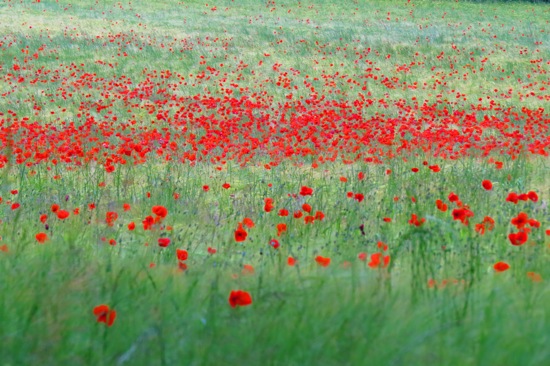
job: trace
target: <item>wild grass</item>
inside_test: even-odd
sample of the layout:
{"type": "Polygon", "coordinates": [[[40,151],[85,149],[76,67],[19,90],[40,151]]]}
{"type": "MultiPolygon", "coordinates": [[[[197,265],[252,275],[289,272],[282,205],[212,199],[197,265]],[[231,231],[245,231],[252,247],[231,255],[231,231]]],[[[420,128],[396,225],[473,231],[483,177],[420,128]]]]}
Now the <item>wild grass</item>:
{"type": "MultiPolygon", "coordinates": [[[[14,163],[14,146],[3,145],[11,137],[2,135],[2,152],[10,160],[0,171],[0,244],[7,248],[0,252],[0,365],[407,365],[545,365],[550,358],[548,346],[550,310],[549,227],[550,165],[547,157],[523,153],[513,158],[507,155],[469,156],[454,160],[435,158],[425,151],[384,161],[380,164],[334,162],[315,166],[313,157],[292,156],[267,169],[271,157],[259,155],[243,168],[238,161],[185,163],[167,162],[152,153],[143,164],[121,164],[110,174],[99,161],[80,166],[50,161],[27,165],[14,163]],[[509,222],[522,211],[542,224],[532,228],[527,243],[513,247],[507,235],[518,230],[509,222]],[[467,225],[452,219],[451,191],[474,213],[467,225]],[[98,304],[107,304],[118,313],[111,328],[97,321],[91,310],[98,304]],[[144,231],[142,222],[159,204],[169,211],[159,227],[144,231]],[[309,224],[292,216],[306,202],[326,216],[309,224]],[[230,290],[247,290],[254,300],[250,306],[231,308],[228,301],[230,290]],[[233,233],[246,216],[255,222],[244,242],[236,242],[233,233]],[[537,192],[539,201],[505,202],[509,192],[537,192]],[[495,221],[495,229],[482,235],[474,229],[488,215],[495,221]],[[368,266],[375,252],[392,257],[387,267],[368,266]],[[179,267],[175,249],[188,250],[185,271],[179,267]],[[54,203],[71,214],[61,221],[51,209],[54,203]],[[493,267],[499,260],[509,263],[510,269],[499,274],[493,267]],[[276,202],[274,211],[264,211],[264,199],[270,197],[276,202]],[[105,222],[107,211],[120,215],[111,227],[105,222]],[[316,264],[316,256],[332,258],[328,268],[316,264]],[[412,213],[426,220],[421,226],[410,225],[412,213]],[[34,235],[45,231],[50,239],[39,245],[34,235]],[[435,208],[437,198],[450,206],[445,213],[435,208]],[[169,248],[158,247],[160,236],[172,239],[169,248]],[[301,186],[314,188],[312,196],[300,196],[301,186]],[[363,202],[347,196],[348,192],[364,194],[363,202]],[[494,189],[485,191],[480,182],[491,180],[494,189]],[[285,222],[287,231],[278,236],[276,225],[285,222]],[[424,162],[442,167],[433,173],[424,162]],[[280,249],[269,246],[272,239],[280,241],[280,249]],[[295,258],[298,265],[288,266],[287,257],[295,258]],[[285,207],[290,216],[277,215],[285,207]],[[48,214],[46,225],[38,218],[48,214]],[[366,262],[357,256],[367,252],[366,262]]],[[[188,82],[173,88],[174,96],[223,95],[222,89],[235,82],[235,96],[265,93],[274,114],[290,91],[277,86],[276,62],[287,72],[295,99],[311,97],[307,81],[329,100],[356,100],[358,91],[381,100],[431,104],[450,100],[458,92],[465,94],[449,105],[459,112],[479,103],[534,110],[548,107],[550,5],[519,2],[403,1],[398,3],[379,1],[183,1],[120,2],[84,0],[72,3],[48,0],[13,2],[0,2],[0,94],[1,126],[10,125],[8,109],[43,125],[74,122],[78,129],[87,111],[98,119],[96,138],[103,115],[94,104],[109,99],[109,82],[127,76],[134,87],[162,71],[172,71],[165,84],[178,83],[180,73],[188,82]],[[389,88],[364,77],[367,73],[419,84],[417,89],[389,88]],[[8,74],[17,74],[30,81],[40,69],[51,70],[42,83],[17,85],[8,74]],[[84,73],[96,74],[88,89],[74,86],[74,96],[60,95],[84,73]],[[195,78],[210,65],[221,72],[207,81],[195,78]],[[338,74],[347,76],[326,84],[321,76],[338,74]],[[398,66],[414,62],[409,71],[397,71],[398,66]],[[15,63],[28,67],[19,73],[12,71],[15,63]],[[44,44],[37,58],[31,57],[44,44]]],[[[154,127],[146,110],[115,100],[109,110],[123,122],[135,118],[137,127],[178,132],[179,127],[158,121],[154,127]]],[[[401,112],[393,105],[371,110],[398,117],[401,112]]],[[[162,101],[163,93],[155,93],[142,104],[162,101]]],[[[481,115],[499,116],[499,111],[477,111],[481,115]]],[[[106,138],[116,147],[118,136],[106,138]]],[[[82,141],[81,146],[94,146],[92,141],[82,141]]]]}

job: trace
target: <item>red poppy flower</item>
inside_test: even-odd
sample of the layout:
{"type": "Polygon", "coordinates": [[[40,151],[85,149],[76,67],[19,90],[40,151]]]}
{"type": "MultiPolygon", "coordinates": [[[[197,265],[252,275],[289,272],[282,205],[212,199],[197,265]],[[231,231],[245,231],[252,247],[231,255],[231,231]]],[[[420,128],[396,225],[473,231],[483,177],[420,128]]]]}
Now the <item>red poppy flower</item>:
{"type": "Polygon", "coordinates": [[[437,209],[443,212],[446,212],[448,208],[448,207],[442,200],[438,199],[436,201],[436,205],[437,209]]]}
{"type": "Polygon", "coordinates": [[[488,216],[487,215],[481,223],[475,225],[475,231],[479,233],[480,235],[484,235],[486,229],[488,229],[490,231],[494,229],[494,220],[488,216]]]}
{"type": "Polygon", "coordinates": [[[183,249],[176,249],[176,255],[178,260],[183,261],[187,260],[188,258],[188,254],[187,250],[183,249]]]}
{"type": "Polygon", "coordinates": [[[462,207],[462,208],[455,209],[452,211],[452,215],[454,220],[461,221],[464,225],[468,225],[469,221],[468,220],[469,217],[473,217],[474,215],[475,214],[466,207],[462,207]]]}
{"type": "Polygon", "coordinates": [[[108,226],[113,226],[115,221],[118,219],[118,214],[115,212],[107,212],[106,214],[106,218],[105,220],[108,226]]]}
{"type": "Polygon", "coordinates": [[[297,219],[301,218],[303,215],[302,211],[295,211],[293,215],[294,218],[297,219]]]}
{"type": "Polygon", "coordinates": [[[247,227],[249,228],[253,228],[255,225],[255,224],[252,219],[251,219],[247,217],[246,216],[243,220],[243,224],[247,227]]]}
{"type": "Polygon", "coordinates": [[[529,218],[527,214],[523,212],[520,212],[517,217],[511,219],[511,224],[517,227],[517,229],[522,229],[525,225],[529,223],[529,218]]]}
{"type": "Polygon", "coordinates": [[[362,261],[366,261],[367,257],[367,253],[363,252],[362,252],[358,254],[358,259],[362,261]]]}
{"type": "Polygon", "coordinates": [[[459,201],[459,196],[456,194],[452,192],[451,192],[448,197],[449,201],[451,202],[455,202],[459,201]]]}
{"type": "Polygon", "coordinates": [[[407,222],[410,224],[418,227],[422,225],[426,220],[425,218],[420,218],[422,219],[418,220],[418,216],[416,214],[412,214],[411,217],[411,219],[407,222]]]}
{"type": "Polygon", "coordinates": [[[342,176],[339,178],[340,181],[344,183],[348,181],[346,177],[342,176]]]}
{"type": "Polygon", "coordinates": [[[18,203],[13,203],[11,206],[11,210],[15,210],[20,207],[20,204],[18,203]]]}
{"type": "Polygon", "coordinates": [[[123,209],[124,211],[128,211],[132,208],[131,207],[128,203],[124,203],[123,205],[123,209]]]}
{"type": "Polygon", "coordinates": [[[296,262],[296,259],[290,256],[287,259],[287,265],[291,266],[295,266],[296,262]]]}
{"type": "Polygon", "coordinates": [[[167,216],[168,212],[168,211],[164,206],[160,206],[153,206],[152,208],[152,212],[157,216],[161,218],[165,218],[167,216]]]}
{"type": "Polygon", "coordinates": [[[517,246],[523,245],[528,239],[528,234],[523,231],[521,231],[517,233],[509,233],[508,237],[512,245],[517,246]]]}
{"type": "Polygon", "coordinates": [[[128,227],[128,230],[133,231],[135,228],[135,224],[134,222],[130,222],[127,227],[128,227]]]}
{"type": "Polygon", "coordinates": [[[528,201],[529,199],[529,198],[528,194],[524,193],[518,195],[518,200],[524,201],[528,201]]]}
{"type": "Polygon", "coordinates": [[[277,236],[281,236],[281,234],[287,231],[287,225],[284,223],[279,223],[277,226],[277,236]]]}
{"type": "Polygon", "coordinates": [[[375,253],[371,255],[370,263],[369,261],[368,265],[369,267],[374,268],[378,267],[382,267],[384,268],[388,266],[390,262],[390,257],[389,255],[385,256],[382,256],[382,253],[375,253]]]}
{"type": "Polygon", "coordinates": [[[214,248],[210,247],[207,248],[208,253],[212,255],[216,253],[218,251],[214,248]]]}
{"type": "Polygon", "coordinates": [[[255,271],[253,266],[249,264],[244,264],[243,267],[242,273],[245,275],[249,275],[254,274],[255,271]]]}
{"type": "Polygon", "coordinates": [[[242,223],[239,223],[238,226],[239,227],[235,230],[234,235],[235,241],[240,242],[245,241],[248,234],[243,228],[242,225],[242,223]]]}
{"type": "Polygon", "coordinates": [[[58,210],[56,213],[58,218],[61,220],[63,220],[69,217],[70,213],[68,211],[62,210],[58,210]]]}
{"type": "Polygon", "coordinates": [[[56,212],[59,210],[60,206],[57,204],[53,204],[51,207],[51,212],[55,213],[56,212]]]}
{"type": "Polygon", "coordinates": [[[103,304],[97,306],[93,308],[93,313],[96,317],[98,323],[104,323],[109,327],[113,325],[117,315],[115,310],[114,309],[110,309],[108,305],[103,304]]]}
{"type": "Polygon", "coordinates": [[[309,187],[305,186],[302,186],[300,191],[300,195],[304,196],[308,196],[313,194],[313,189],[309,187]]]}
{"type": "Polygon", "coordinates": [[[9,252],[8,246],[5,244],[1,245],[0,246],[0,252],[4,252],[5,253],[9,252]]]}
{"type": "Polygon", "coordinates": [[[151,216],[147,216],[142,222],[144,230],[151,230],[151,229],[155,223],[155,219],[151,216]]]}
{"type": "Polygon", "coordinates": [[[507,202],[511,202],[515,204],[517,204],[519,200],[518,195],[514,192],[510,192],[507,197],[506,200],[507,202]]]}
{"type": "Polygon", "coordinates": [[[269,243],[269,245],[275,249],[278,249],[280,247],[280,243],[275,239],[271,239],[269,243]]]}
{"type": "Polygon", "coordinates": [[[324,213],[321,211],[316,211],[315,216],[314,216],[316,220],[322,221],[325,217],[324,213]]]}
{"type": "Polygon", "coordinates": [[[209,190],[209,186],[207,185],[203,185],[202,189],[204,190],[202,191],[208,192],[209,190]]]}
{"type": "Polygon", "coordinates": [[[536,202],[538,201],[538,197],[537,193],[533,191],[529,191],[527,194],[528,197],[531,201],[536,202]]]}
{"type": "Polygon", "coordinates": [[[309,204],[305,203],[302,205],[302,209],[306,212],[311,214],[312,208],[309,204]]]}
{"type": "Polygon", "coordinates": [[[364,195],[361,193],[355,193],[354,198],[356,201],[361,202],[364,200],[364,195]]]}
{"type": "Polygon", "coordinates": [[[264,201],[264,210],[265,212],[269,212],[273,210],[274,208],[274,200],[271,198],[265,198],[264,201]]]}
{"type": "Polygon", "coordinates": [[[232,186],[228,183],[225,183],[221,186],[225,189],[228,189],[232,186]]]}
{"type": "Polygon", "coordinates": [[[475,225],[475,231],[479,233],[480,235],[484,235],[485,231],[485,225],[482,223],[480,223],[475,225]]]}
{"type": "Polygon", "coordinates": [[[41,232],[37,234],[36,233],[35,239],[41,244],[45,243],[48,239],[47,233],[41,232]]]}
{"type": "Polygon", "coordinates": [[[495,221],[489,216],[485,216],[482,222],[483,224],[487,225],[487,229],[490,231],[492,231],[494,228],[495,221]]]}
{"type": "Polygon", "coordinates": [[[324,267],[328,267],[330,264],[331,259],[328,257],[317,256],[315,259],[315,260],[320,266],[324,267]]]}
{"type": "Polygon", "coordinates": [[[279,210],[279,211],[278,215],[282,217],[285,217],[289,215],[289,211],[288,210],[283,208],[284,209],[279,210]]]}
{"type": "Polygon", "coordinates": [[[364,172],[360,171],[359,173],[358,171],[358,180],[362,180],[366,177],[365,176],[364,172]]]}
{"type": "Polygon", "coordinates": [[[311,224],[315,221],[315,217],[310,215],[306,216],[305,215],[304,220],[305,224],[311,224]]]}
{"type": "Polygon", "coordinates": [[[244,291],[240,290],[232,290],[230,293],[228,301],[229,301],[230,306],[234,308],[238,306],[247,306],[251,304],[252,304],[252,298],[249,292],[244,291]]]}
{"type": "Polygon", "coordinates": [[[47,220],[48,216],[46,214],[42,214],[41,216],[40,214],[40,222],[43,224],[45,224],[47,220]]]}
{"type": "Polygon", "coordinates": [[[482,183],[482,187],[486,190],[491,190],[493,186],[492,182],[489,180],[483,180],[482,183]]]}
{"type": "Polygon", "coordinates": [[[158,239],[158,245],[161,247],[168,247],[171,241],[169,238],[163,237],[158,239]]]}
{"type": "Polygon", "coordinates": [[[493,267],[496,272],[503,272],[509,269],[510,268],[509,264],[500,261],[500,262],[495,263],[493,267]]]}
{"type": "Polygon", "coordinates": [[[389,247],[388,246],[388,245],[381,241],[379,241],[378,240],[377,245],[378,248],[384,250],[382,251],[387,251],[389,247]]]}
{"type": "Polygon", "coordinates": [[[380,261],[381,253],[375,253],[371,255],[370,263],[369,261],[368,265],[369,267],[374,268],[379,266],[380,265],[380,261]]]}

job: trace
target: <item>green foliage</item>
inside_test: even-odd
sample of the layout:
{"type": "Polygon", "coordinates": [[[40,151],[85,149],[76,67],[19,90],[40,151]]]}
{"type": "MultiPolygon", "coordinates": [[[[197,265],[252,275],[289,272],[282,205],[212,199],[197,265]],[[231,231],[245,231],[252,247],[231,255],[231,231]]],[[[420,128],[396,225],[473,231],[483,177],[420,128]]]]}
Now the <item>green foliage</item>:
{"type": "MultiPolygon", "coordinates": [[[[0,251],[0,366],[15,365],[439,365],[544,365],[550,357],[549,238],[543,234],[548,225],[549,169],[548,158],[496,156],[504,165],[499,170],[484,157],[449,161],[411,155],[408,160],[390,160],[385,165],[335,164],[312,168],[310,161],[285,162],[267,171],[261,163],[244,168],[230,161],[219,170],[211,164],[184,165],[152,160],[142,165],[121,165],[110,175],[97,163],[68,172],[62,165],[5,166],[0,173],[0,246],[5,244],[8,252],[0,251]],[[506,236],[515,229],[509,221],[522,210],[543,223],[523,246],[513,247],[506,236]],[[452,218],[448,193],[456,192],[475,214],[467,226],[452,218]],[[144,230],[142,222],[156,204],[168,208],[163,229],[144,230]],[[305,201],[326,215],[310,225],[291,216],[305,201]],[[105,303],[118,313],[112,328],[97,322],[92,308],[105,303]],[[228,294],[237,289],[249,291],[254,301],[251,306],[230,308],[228,294]],[[515,204],[504,201],[509,192],[537,191],[540,201],[515,204]],[[256,222],[243,243],[234,242],[234,231],[246,216],[256,222]],[[387,268],[369,268],[370,255],[381,252],[392,257],[387,268]],[[495,220],[495,229],[480,235],[474,228],[487,215],[495,220]],[[188,250],[187,270],[179,269],[175,249],[188,250]],[[72,213],[63,221],[51,212],[52,203],[72,213]],[[291,198],[305,185],[314,189],[312,197],[291,198]],[[268,214],[262,209],[266,197],[274,198],[276,209],[268,214]],[[510,270],[497,274],[492,266],[499,261],[510,263],[510,270]],[[112,227],[104,221],[109,210],[120,214],[112,227]],[[412,213],[426,220],[419,228],[409,224],[412,213]],[[438,198],[449,204],[450,210],[441,213],[434,204],[438,198]],[[332,258],[326,269],[315,262],[316,255],[332,258]],[[169,237],[172,243],[166,249],[157,246],[158,237],[169,237]],[[480,187],[483,179],[490,179],[495,187],[489,192],[480,187]],[[365,194],[362,202],[346,197],[347,192],[365,194]],[[34,235],[47,232],[49,240],[39,245],[34,235]],[[441,172],[433,173],[422,162],[441,165],[441,172]],[[282,246],[275,251],[268,242],[276,237],[282,246]],[[287,231],[277,236],[278,223],[287,223],[287,231]],[[532,281],[526,273],[537,272],[543,281],[532,281]],[[276,215],[281,207],[290,210],[288,218],[276,215]],[[245,264],[254,266],[254,274],[242,272],[245,264]],[[298,260],[297,266],[286,265],[289,255],[298,260]],[[46,213],[48,229],[38,218],[46,213]],[[366,262],[357,258],[363,252],[368,254],[366,262]],[[137,224],[134,232],[127,229],[130,222],[137,224]],[[377,242],[389,245],[385,253],[377,242]],[[12,211],[14,201],[22,206],[12,211]]],[[[280,61],[286,69],[301,68],[294,84],[302,86],[306,74],[313,78],[328,70],[358,78],[365,70],[354,65],[352,43],[378,50],[382,56],[370,57],[385,75],[395,72],[396,66],[417,60],[448,75],[459,64],[461,74],[471,58],[492,54],[485,73],[472,74],[468,81],[450,77],[447,86],[438,85],[423,68],[406,76],[408,82],[433,83],[434,90],[388,90],[373,84],[369,90],[373,95],[433,102],[438,93],[458,89],[469,95],[465,105],[532,74],[530,60],[536,56],[548,61],[548,5],[517,2],[433,1],[390,2],[380,1],[207,1],[155,1],[125,2],[81,0],[72,3],[44,0],[39,3],[4,1],[0,4],[1,70],[7,72],[27,45],[31,50],[47,44],[48,53],[36,61],[36,66],[54,69],[60,64],[85,63],[98,78],[127,75],[138,82],[145,78],[143,70],[171,70],[187,76],[224,62],[230,71],[241,61],[251,64],[250,71],[243,71],[241,87],[257,88],[258,80],[273,77],[272,64],[280,61]],[[137,35],[140,45],[94,41],[110,34],[137,35]],[[189,41],[195,46],[172,52],[159,44],[175,39],[189,41]],[[228,47],[192,43],[208,38],[233,39],[228,47]],[[453,53],[452,42],[462,50],[451,58],[437,59],[441,52],[453,53]],[[490,33],[480,32],[490,21],[495,24],[490,33]],[[331,44],[330,51],[317,45],[331,44]]],[[[0,99],[0,113],[14,110],[23,115],[34,113],[31,95],[38,105],[53,98],[58,86],[71,79],[33,86],[0,99]]],[[[69,99],[54,107],[68,111],[60,120],[46,109],[35,114],[44,124],[74,120],[78,129],[78,103],[69,99]]],[[[516,94],[500,102],[505,106],[547,107],[547,100],[522,99],[516,94]]],[[[203,92],[205,84],[178,89],[183,96],[203,92]]],[[[132,117],[122,103],[115,108],[121,120],[132,117]]],[[[286,96],[270,83],[275,105],[286,96]]],[[[544,73],[532,75],[531,81],[548,82],[544,73]]],[[[215,95],[222,74],[208,85],[215,95]]],[[[105,98],[98,90],[89,90],[94,100],[105,98]]],[[[145,113],[137,118],[146,127],[150,119],[145,113]]],[[[1,94],[12,89],[7,83],[0,83],[1,94]]],[[[346,90],[341,84],[331,90],[346,90]]]]}

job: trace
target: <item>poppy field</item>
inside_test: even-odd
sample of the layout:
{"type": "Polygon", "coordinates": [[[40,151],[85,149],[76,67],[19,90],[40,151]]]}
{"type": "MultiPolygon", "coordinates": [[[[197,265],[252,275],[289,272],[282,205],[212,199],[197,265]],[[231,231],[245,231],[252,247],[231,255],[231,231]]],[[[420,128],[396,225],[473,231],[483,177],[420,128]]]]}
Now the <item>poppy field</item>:
{"type": "Polygon", "coordinates": [[[198,1],[0,0],[0,366],[29,365],[548,365],[550,361],[550,47],[550,4],[541,2],[453,1],[204,0],[198,1]]]}

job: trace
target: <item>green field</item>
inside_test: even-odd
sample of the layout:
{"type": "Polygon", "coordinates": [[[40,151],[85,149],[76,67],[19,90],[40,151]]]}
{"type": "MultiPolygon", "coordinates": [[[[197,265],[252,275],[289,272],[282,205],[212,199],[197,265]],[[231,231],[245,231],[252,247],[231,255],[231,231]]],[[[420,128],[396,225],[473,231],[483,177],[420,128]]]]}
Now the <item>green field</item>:
{"type": "Polygon", "coordinates": [[[0,1],[0,357],[0,366],[54,365],[550,365],[550,159],[550,4],[541,2],[250,0],[216,1],[0,1]],[[250,295],[235,299],[229,295],[239,289],[250,295]]]}

